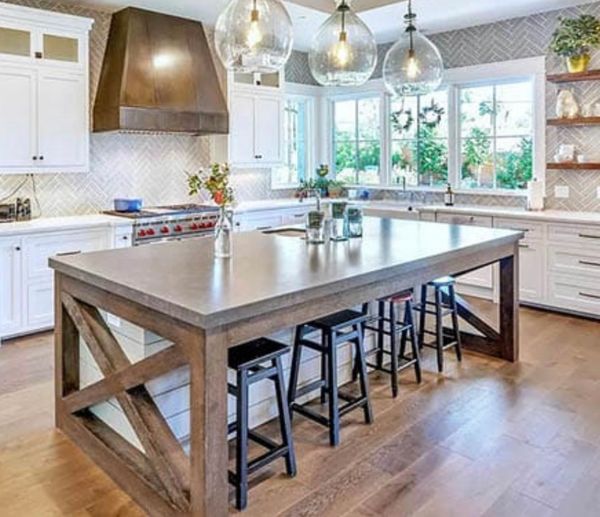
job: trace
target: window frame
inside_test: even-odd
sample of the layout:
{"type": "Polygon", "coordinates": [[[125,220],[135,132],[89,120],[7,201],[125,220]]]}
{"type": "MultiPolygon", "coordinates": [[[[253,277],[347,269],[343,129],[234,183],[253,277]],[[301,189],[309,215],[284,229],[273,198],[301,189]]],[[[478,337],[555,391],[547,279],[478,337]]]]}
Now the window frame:
{"type": "MultiPolygon", "coordinates": [[[[347,93],[328,95],[329,111],[329,126],[328,130],[329,138],[328,140],[330,168],[334,177],[337,177],[335,150],[335,105],[337,102],[352,101],[356,101],[356,121],[358,122],[358,101],[365,99],[370,99],[379,98],[379,133],[380,155],[379,174],[380,182],[377,184],[367,184],[353,183],[347,185],[352,187],[379,188],[389,184],[389,172],[386,158],[389,139],[385,134],[388,130],[389,124],[385,123],[388,111],[386,108],[386,94],[372,84],[367,83],[367,87],[358,93],[347,93]]],[[[361,140],[358,137],[358,123],[355,132],[355,139],[352,141],[356,143],[357,159],[361,140]]]]}
{"type": "MultiPolygon", "coordinates": [[[[283,111],[284,113],[287,100],[301,101],[306,103],[305,140],[305,157],[306,169],[305,180],[309,180],[313,177],[317,159],[316,144],[318,136],[318,129],[317,107],[318,99],[313,93],[305,92],[301,89],[288,89],[284,92],[282,100],[283,111]]],[[[300,181],[289,183],[280,183],[275,181],[275,175],[272,171],[271,176],[271,190],[278,190],[297,189],[300,185],[300,181]]],[[[287,129],[284,121],[281,126],[284,133],[282,140],[282,146],[287,147],[286,137],[287,129]]],[[[284,148],[284,157],[288,151],[284,148]]],[[[281,167],[286,167],[287,163],[283,163],[281,167]]]]}
{"type": "MultiPolygon", "coordinates": [[[[464,87],[506,83],[526,80],[531,81],[533,104],[532,136],[533,142],[533,177],[540,181],[545,182],[546,170],[545,144],[546,140],[545,56],[536,57],[456,68],[446,70],[442,87],[447,90],[448,98],[448,179],[456,193],[504,196],[525,196],[527,192],[523,189],[481,188],[461,188],[461,148],[462,138],[460,124],[460,89],[464,87]]],[[[331,170],[335,172],[334,121],[334,101],[357,99],[381,95],[380,109],[382,125],[380,133],[381,158],[380,163],[380,176],[381,180],[379,185],[350,185],[354,188],[363,188],[389,190],[404,190],[402,186],[392,184],[391,172],[392,140],[390,119],[392,100],[381,79],[375,79],[358,88],[324,88],[324,96],[327,100],[326,117],[327,121],[323,126],[324,133],[328,134],[326,155],[332,165],[331,170]]],[[[407,186],[405,190],[440,192],[444,188],[439,186],[407,186]]]]}

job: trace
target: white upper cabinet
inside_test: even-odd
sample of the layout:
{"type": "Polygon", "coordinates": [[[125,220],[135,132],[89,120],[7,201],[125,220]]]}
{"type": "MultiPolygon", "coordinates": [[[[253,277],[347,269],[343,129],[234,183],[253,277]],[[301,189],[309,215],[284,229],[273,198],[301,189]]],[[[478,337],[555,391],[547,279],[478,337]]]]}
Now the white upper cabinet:
{"type": "Polygon", "coordinates": [[[37,80],[35,71],[31,69],[6,66],[0,66],[0,127],[0,162],[3,168],[16,169],[30,167],[37,152],[36,131],[36,117],[35,110],[36,102],[37,80]]]}
{"type": "Polygon", "coordinates": [[[283,92],[279,80],[275,81],[269,76],[269,81],[259,82],[254,75],[248,83],[241,81],[246,76],[230,74],[229,103],[230,127],[228,160],[232,166],[253,167],[271,167],[281,165],[283,158],[283,92]]]}
{"type": "Polygon", "coordinates": [[[81,75],[57,70],[44,70],[39,73],[38,112],[38,159],[44,167],[56,168],[85,167],[88,159],[87,138],[88,127],[86,114],[80,107],[86,103],[87,92],[85,79],[81,75]]]}
{"type": "Polygon", "coordinates": [[[0,174],[87,172],[89,168],[89,147],[88,38],[93,20],[41,10],[0,3],[0,114],[0,174]]]}

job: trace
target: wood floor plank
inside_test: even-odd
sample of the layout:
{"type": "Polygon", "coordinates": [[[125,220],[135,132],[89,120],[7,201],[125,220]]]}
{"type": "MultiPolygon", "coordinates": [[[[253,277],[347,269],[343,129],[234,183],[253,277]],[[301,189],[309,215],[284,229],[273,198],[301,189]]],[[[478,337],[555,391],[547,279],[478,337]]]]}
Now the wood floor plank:
{"type": "MultiPolygon", "coordinates": [[[[252,478],[246,517],[257,517],[313,515],[355,517],[439,516],[484,517],[583,517],[600,515],[600,327],[597,322],[522,308],[521,314],[522,360],[515,365],[469,352],[461,365],[448,353],[444,375],[435,374],[435,357],[431,350],[426,350],[424,383],[417,387],[410,371],[402,374],[399,398],[392,399],[387,375],[371,374],[371,393],[376,422],[371,426],[363,424],[360,412],[343,418],[341,446],[330,449],[326,429],[297,416],[293,425],[298,461],[298,476],[291,480],[284,472],[283,462],[277,462],[252,478]]],[[[48,333],[3,343],[0,349],[0,515],[15,516],[139,517],[144,513],[70,441],[53,428],[52,335],[48,333]]],[[[277,425],[264,425],[264,433],[277,438],[277,425]]],[[[474,302],[493,320],[493,307],[474,302]]]]}

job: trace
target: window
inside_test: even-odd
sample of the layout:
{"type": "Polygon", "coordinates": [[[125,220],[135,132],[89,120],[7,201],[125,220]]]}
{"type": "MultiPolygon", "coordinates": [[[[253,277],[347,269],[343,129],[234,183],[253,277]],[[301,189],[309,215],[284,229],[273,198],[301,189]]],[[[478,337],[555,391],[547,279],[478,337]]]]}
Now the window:
{"type": "Polygon", "coordinates": [[[380,183],[381,145],[381,125],[380,121],[381,101],[381,95],[347,100],[338,100],[333,102],[333,153],[335,166],[336,178],[347,184],[374,185],[380,183]]]}
{"type": "Polygon", "coordinates": [[[448,181],[448,95],[445,89],[426,96],[414,97],[392,100],[391,108],[391,183],[395,185],[418,186],[438,186],[445,185],[448,181]]]}
{"type": "Polygon", "coordinates": [[[533,176],[533,88],[530,80],[464,87],[459,87],[460,137],[460,164],[460,188],[511,189],[524,189],[533,176]]]}
{"type": "Polygon", "coordinates": [[[309,176],[309,117],[311,100],[304,97],[290,97],[285,100],[284,111],[284,166],[273,170],[273,182],[274,186],[288,187],[297,185],[309,176]]]}

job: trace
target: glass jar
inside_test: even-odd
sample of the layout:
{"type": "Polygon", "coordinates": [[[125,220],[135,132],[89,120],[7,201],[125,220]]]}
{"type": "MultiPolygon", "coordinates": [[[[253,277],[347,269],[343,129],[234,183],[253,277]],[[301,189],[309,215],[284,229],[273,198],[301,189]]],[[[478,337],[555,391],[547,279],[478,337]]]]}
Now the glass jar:
{"type": "Polygon", "coordinates": [[[348,229],[347,206],[347,202],[334,202],[331,206],[332,210],[331,229],[330,239],[334,241],[344,241],[348,239],[348,229]]]}
{"type": "Polygon", "coordinates": [[[228,258],[232,256],[233,211],[221,206],[219,210],[219,217],[216,223],[215,228],[214,255],[218,258],[228,258]]]}
{"type": "Polygon", "coordinates": [[[361,238],[363,235],[363,213],[361,207],[349,207],[347,210],[348,232],[348,238],[361,238]]]}
{"type": "Polygon", "coordinates": [[[325,227],[324,223],[325,215],[323,211],[315,210],[309,212],[307,216],[306,233],[306,239],[309,244],[320,244],[325,242],[325,227]]]}

